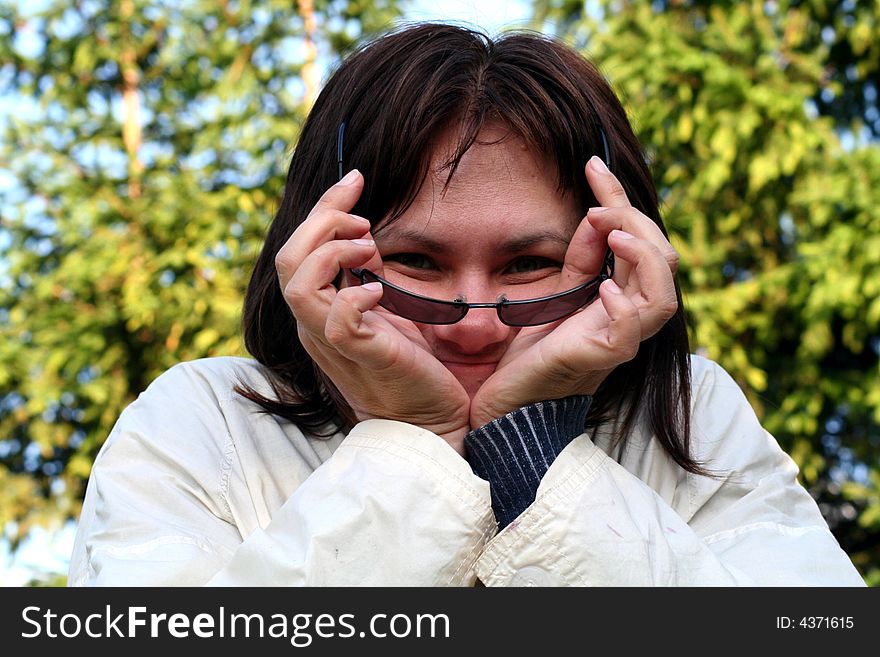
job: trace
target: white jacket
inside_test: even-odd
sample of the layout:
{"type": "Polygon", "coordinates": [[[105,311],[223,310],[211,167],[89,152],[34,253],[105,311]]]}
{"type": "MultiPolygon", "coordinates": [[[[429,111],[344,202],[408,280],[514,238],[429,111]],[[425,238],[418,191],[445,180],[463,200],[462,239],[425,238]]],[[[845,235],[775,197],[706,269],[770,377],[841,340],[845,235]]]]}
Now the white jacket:
{"type": "Polygon", "coordinates": [[[686,473],[669,458],[654,437],[637,428],[621,458],[607,433],[582,434],[565,448],[542,479],[535,502],[498,535],[488,486],[444,440],[425,430],[397,421],[369,420],[327,440],[310,436],[231,391],[237,374],[265,395],[273,394],[257,362],[227,356],[182,363],[163,374],[123,412],[97,458],[86,495],[69,573],[70,585],[473,585],[477,579],[486,585],[666,586],[671,585],[865,585],[832,535],[812,498],[796,481],[797,467],[763,428],[736,383],[716,363],[693,356],[692,455],[726,477],[713,479],[686,473]]]}

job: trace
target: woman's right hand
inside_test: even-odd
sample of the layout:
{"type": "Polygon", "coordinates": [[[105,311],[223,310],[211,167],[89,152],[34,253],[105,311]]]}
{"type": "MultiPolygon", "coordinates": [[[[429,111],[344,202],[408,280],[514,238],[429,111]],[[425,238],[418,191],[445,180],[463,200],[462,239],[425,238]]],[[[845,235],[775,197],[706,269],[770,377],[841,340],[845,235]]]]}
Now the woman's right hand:
{"type": "Polygon", "coordinates": [[[396,420],[416,425],[440,435],[463,455],[463,439],[468,430],[470,400],[468,394],[452,373],[435,358],[416,325],[377,306],[383,290],[379,284],[355,285],[337,290],[334,281],[342,268],[365,267],[382,275],[381,258],[369,234],[370,224],[366,219],[349,214],[363,190],[363,177],[355,170],[327,191],[277,254],[275,262],[283,295],[297,322],[299,339],[316,364],[327,374],[348,402],[358,420],[377,418],[396,420]]]}

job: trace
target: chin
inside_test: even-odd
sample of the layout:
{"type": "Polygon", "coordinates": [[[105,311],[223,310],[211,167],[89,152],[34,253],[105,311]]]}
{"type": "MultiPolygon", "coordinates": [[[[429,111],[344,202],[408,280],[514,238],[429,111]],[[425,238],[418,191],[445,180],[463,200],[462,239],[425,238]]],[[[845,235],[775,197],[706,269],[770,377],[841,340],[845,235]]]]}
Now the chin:
{"type": "Polygon", "coordinates": [[[483,381],[460,381],[472,402],[477,392],[482,385],[483,381]]]}
{"type": "Polygon", "coordinates": [[[468,394],[472,400],[482,385],[494,372],[496,368],[496,364],[465,365],[454,363],[443,363],[452,372],[468,394]]]}

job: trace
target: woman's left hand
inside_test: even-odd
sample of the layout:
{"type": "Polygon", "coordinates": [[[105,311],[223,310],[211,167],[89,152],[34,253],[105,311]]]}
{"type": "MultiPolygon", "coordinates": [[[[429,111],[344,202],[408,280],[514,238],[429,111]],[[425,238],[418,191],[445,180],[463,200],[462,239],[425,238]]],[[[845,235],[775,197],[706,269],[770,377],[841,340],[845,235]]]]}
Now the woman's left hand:
{"type": "Polygon", "coordinates": [[[492,375],[480,386],[471,403],[470,426],[476,428],[519,407],[535,402],[578,394],[592,395],[615,367],[635,357],[641,341],[655,334],[678,309],[673,277],[679,261],[677,253],[654,222],[631,205],[620,183],[597,158],[592,158],[585,169],[588,182],[602,207],[591,209],[576,231],[567,250],[558,291],[564,291],[582,283],[601,269],[606,241],[616,256],[614,279],[601,283],[598,300],[573,315],[548,325],[522,328],[514,339],[492,375]]]}

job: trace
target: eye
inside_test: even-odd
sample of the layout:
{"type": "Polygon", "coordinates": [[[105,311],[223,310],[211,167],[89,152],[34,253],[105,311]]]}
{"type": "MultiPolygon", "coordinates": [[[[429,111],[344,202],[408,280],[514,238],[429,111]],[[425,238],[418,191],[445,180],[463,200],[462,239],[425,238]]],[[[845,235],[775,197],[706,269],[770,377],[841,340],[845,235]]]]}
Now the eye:
{"type": "Polygon", "coordinates": [[[562,265],[558,262],[545,257],[535,256],[525,256],[514,259],[507,268],[506,273],[515,274],[526,274],[540,271],[546,269],[560,269],[562,265]]]}
{"type": "Polygon", "coordinates": [[[415,253],[396,253],[398,254],[383,255],[382,260],[388,262],[396,262],[408,268],[416,270],[429,270],[436,269],[434,262],[426,255],[415,253]]]}

